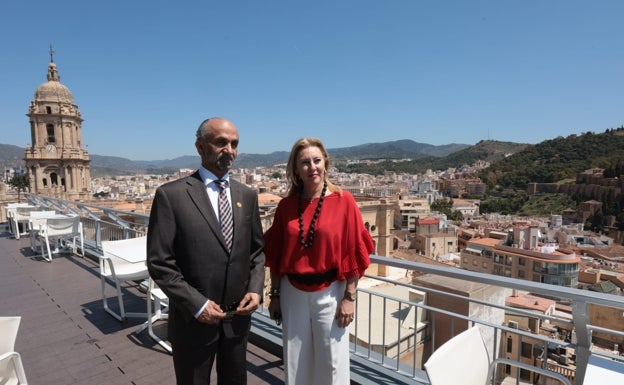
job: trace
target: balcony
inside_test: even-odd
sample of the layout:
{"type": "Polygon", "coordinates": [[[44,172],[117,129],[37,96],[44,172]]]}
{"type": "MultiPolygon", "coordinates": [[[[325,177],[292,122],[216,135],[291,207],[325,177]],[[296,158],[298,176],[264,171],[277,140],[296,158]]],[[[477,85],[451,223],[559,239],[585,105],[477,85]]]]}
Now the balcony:
{"type": "MultiPolygon", "coordinates": [[[[362,384],[429,384],[422,365],[434,350],[454,335],[473,325],[479,325],[491,356],[507,358],[558,372],[580,385],[591,357],[601,356],[616,362],[624,361],[620,352],[624,342],[624,297],[597,293],[445,267],[376,256],[372,256],[373,265],[359,286],[355,321],[350,326],[352,382],[362,384]],[[556,309],[540,312],[530,307],[511,306],[507,299],[524,296],[539,302],[557,301],[556,309]]],[[[34,204],[81,215],[85,230],[87,258],[62,253],[46,264],[31,251],[28,239],[9,239],[7,231],[0,231],[0,289],[5,295],[0,301],[0,315],[19,315],[23,317],[16,347],[22,354],[27,375],[31,383],[62,384],[79,383],[170,384],[174,382],[171,357],[144,333],[134,334],[142,320],[130,320],[120,323],[103,312],[100,298],[97,259],[102,240],[129,237],[146,232],[148,215],[116,210],[102,206],[29,195],[28,199],[34,204]]],[[[262,308],[254,317],[248,357],[249,384],[282,384],[281,331],[262,308]]],[[[503,366],[499,368],[496,383],[534,383],[534,374],[503,366]]],[[[129,288],[135,311],[145,310],[145,293],[129,288]]],[[[155,332],[166,337],[166,326],[161,322],[155,332]]],[[[538,383],[550,383],[543,378],[538,383]]]]}

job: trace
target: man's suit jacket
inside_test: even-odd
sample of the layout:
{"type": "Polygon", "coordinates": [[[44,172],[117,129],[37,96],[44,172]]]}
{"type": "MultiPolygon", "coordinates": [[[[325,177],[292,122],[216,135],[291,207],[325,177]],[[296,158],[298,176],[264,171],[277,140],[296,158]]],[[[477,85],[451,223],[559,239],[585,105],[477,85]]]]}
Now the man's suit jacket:
{"type": "MultiPolygon", "coordinates": [[[[216,341],[220,325],[201,324],[194,317],[207,300],[228,305],[241,300],[247,292],[259,293],[261,299],[264,282],[264,271],[263,234],[259,216],[257,193],[235,180],[230,180],[230,188],[234,227],[232,251],[228,252],[217,217],[208,197],[205,186],[197,171],[190,176],[165,184],[157,189],[151,210],[147,238],[147,264],[150,275],[169,298],[169,338],[174,346],[197,346],[216,341]]],[[[250,316],[235,316],[228,321],[235,336],[241,336],[248,332],[250,324],[250,316]]]]}

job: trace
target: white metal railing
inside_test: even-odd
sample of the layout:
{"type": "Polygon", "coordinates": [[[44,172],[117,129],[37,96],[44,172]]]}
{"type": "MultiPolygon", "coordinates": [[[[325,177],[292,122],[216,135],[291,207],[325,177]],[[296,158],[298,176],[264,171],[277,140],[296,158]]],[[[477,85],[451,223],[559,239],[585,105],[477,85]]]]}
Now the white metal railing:
{"type": "Polygon", "coordinates": [[[33,194],[25,194],[25,197],[35,205],[54,209],[62,213],[72,213],[81,216],[83,225],[85,242],[97,250],[101,250],[101,240],[114,240],[132,238],[146,234],[148,225],[149,215],[130,211],[118,210],[102,205],[98,205],[82,202],[70,201],[42,196],[33,194]]]}
{"type": "MultiPolygon", "coordinates": [[[[386,366],[392,365],[395,371],[411,376],[417,380],[423,378],[418,366],[436,347],[436,334],[441,326],[446,328],[445,333],[451,336],[463,330],[465,324],[478,324],[492,331],[483,333],[489,335],[490,351],[494,358],[500,357],[523,361],[522,349],[517,349],[516,357],[505,357],[506,350],[503,336],[513,335],[520,346],[525,341],[531,341],[530,346],[541,347],[542,355],[535,357],[533,364],[562,374],[572,380],[583,378],[590,354],[597,355],[622,362],[624,357],[610,349],[624,341],[624,297],[497,276],[442,266],[419,263],[372,255],[372,262],[405,270],[417,279],[425,275],[455,279],[468,285],[474,283],[501,290],[502,299],[514,293],[528,293],[565,304],[570,310],[569,314],[547,314],[506,306],[504,301],[495,304],[491,290],[489,298],[466,296],[467,291],[459,294],[447,291],[443,288],[446,281],[426,281],[428,285],[399,282],[395,280],[366,275],[368,279],[381,281],[388,285],[400,286],[432,297],[445,298],[437,304],[447,303],[449,307],[432,307],[429,301],[415,301],[381,293],[373,289],[360,289],[359,307],[364,293],[365,299],[377,296],[383,298],[383,306],[373,308],[376,313],[384,313],[393,308],[397,323],[409,321],[410,328],[397,328],[397,335],[390,339],[384,334],[384,344],[390,340],[414,347],[411,362],[395,358],[396,354],[383,354],[380,363],[386,366]],[[539,320],[542,325],[555,325],[553,335],[536,334],[534,330],[517,329],[515,325],[492,321],[501,318],[492,315],[502,311],[502,319],[511,316],[539,320]],[[609,325],[618,325],[620,330],[598,324],[611,314],[619,319],[610,319],[609,325]],[[413,320],[407,320],[405,313],[400,310],[405,307],[423,310],[421,315],[416,311],[409,313],[413,320]],[[561,331],[570,330],[572,338],[560,339],[561,331]],[[565,357],[559,355],[560,360],[555,360],[557,350],[566,352],[565,357]],[[603,345],[602,349],[598,343],[598,339],[603,345]],[[485,315],[479,318],[474,314],[485,315]],[[610,345],[604,341],[612,341],[610,345]],[[549,354],[554,349],[555,354],[549,354]]],[[[370,323],[364,329],[370,334],[372,330],[387,330],[386,326],[370,323]]],[[[360,354],[362,346],[354,348],[354,353],[360,354]]],[[[362,316],[361,311],[356,311],[357,319],[362,316]]],[[[393,317],[382,317],[386,323],[393,317]]],[[[365,352],[374,351],[369,346],[365,352]]],[[[406,351],[402,348],[396,352],[406,351]]],[[[360,341],[356,334],[355,340],[360,341]]]]}
{"type": "MultiPolygon", "coordinates": [[[[373,255],[371,259],[373,263],[402,273],[400,278],[366,275],[358,289],[355,320],[351,327],[351,345],[352,357],[365,360],[372,367],[379,367],[405,379],[406,383],[429,383],[421,366],[431,353],[447,339],[475,324],[480,325],[492,359],[505,358],[520,361],[560,373],[580,385],[585,372],[590,355],[599,355],[613,360],[624,361],[624,357],[610,349],[608,344],[624,346],[624,297],[469,271],[450,267],[420,263],[373,255]],[[556,301],[568,308],[569,312],[540,313],[527,309],[507,306],[504,299],[515,293],[530,293],[535,296],[556,301]],[[619,330],[600,323],[601,316],[622,317],[619,330]],[[519,327],[514,319],[527,320],[533,327],[519,327]],[[475,296],[470,285],[478,287],[475,296]],[[552,330],[552,334],[544,334],[544,330],[552,330]]],[[[146,234],[149,215],[79,202],[67,201],[27,194],[27,198],[35,204],[81,215],[85,234],[85,241],[98,251],[102,240],[121,239],[146,234]]],[[[510,374],[518,384],[528,374],[503,368],[499,372],[501,378],[510,374]]],[[[543,377],[538,383],[547,383],[543,377]]],[[[610,325],[618,325],[612,319],[610,325]]]]}

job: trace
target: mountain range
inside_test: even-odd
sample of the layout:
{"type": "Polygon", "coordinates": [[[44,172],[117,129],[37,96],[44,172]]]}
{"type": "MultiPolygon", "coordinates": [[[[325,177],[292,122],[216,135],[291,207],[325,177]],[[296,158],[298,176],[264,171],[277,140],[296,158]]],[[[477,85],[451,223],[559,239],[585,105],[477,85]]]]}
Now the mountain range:
{"type": "MultiPolygon", "coordinates": [[[[438,146],[407,140],[371,143],[348,147],[328,149],[333,164],[341,171],[379,175],[389,171],[412,174],[423,173],[429,170],[444,170],[473,164],[479,160],[490,162],[491,166],[480,177],[490,185],[514,186],[525,190],[528,182],[550,183],[576,177],[577,173],[593,168],[603,168],[617,176],[624,167],[624,126],[616,129],[608,129],[603,133],[595,134],[590,132],[551,139],[535,144],[527,144],[487,140],[483,140],[472,146],[464,144],[451,144],[438,146]],[[353,162],[358,160],[367,160],[367,162],[353,162]]],[[[95,177],[103,175],[170,174],[183,168],[196,169],[200,163],[199,155],[188,155],[166,160],[134,161],[126,158],[91,154],[91,175],[95,177]]],[[[235,166],[239,168],[252,168],[258,166],[269,166],[286,163],[289,154],[286,150],[265,154],[239,154],[235,166]]],[[[24,168],[24,148],[0,143],[0,168],[24,168]]]]}
{"type": "MultiPolygon", "coordinates": [[[[472,146],[465,144],[432,145],[405,139],[380,143],[370,143],[349,147],[328,149],[331,158],[336,161],[347,160],[376,159],[402,159],[409,158],[414,159],[435,157],[433,158],[442,158],[472,146]]],[[[173,159],[155,160],[131,160],[127,158],[94,154],[90,154],[90,164],[92,176],[103,175],[122,175],[142,173],[171,173],[183,168],[196,169],[201,161],[198,155],[191,155],[181,156],[173,159]]],[[[251,168],[259,166],[269,166],[287,162],[289,151],[278,151],[267,154],[239,154],[236,161],[236,167],[245,168],[251,168]]],[[[24,148],[7,144],[0,144],[0,167],[10,167],[17,168],[24,167],[24,148]]]]}

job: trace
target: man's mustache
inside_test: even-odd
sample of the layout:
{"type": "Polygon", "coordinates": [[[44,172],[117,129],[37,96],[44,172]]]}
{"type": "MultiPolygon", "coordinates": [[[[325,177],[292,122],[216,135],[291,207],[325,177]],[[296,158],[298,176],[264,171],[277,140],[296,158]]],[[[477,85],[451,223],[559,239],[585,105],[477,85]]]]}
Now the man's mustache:
{"type": "Polygon", "coordinates": [[[235,155],[221,153],[217,155],[217,164],[220,168],[225,169],[229,169],[232,165],[236,157],[235,155]]]}

